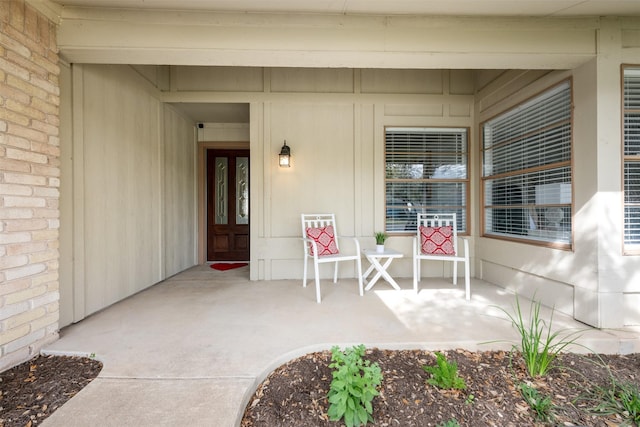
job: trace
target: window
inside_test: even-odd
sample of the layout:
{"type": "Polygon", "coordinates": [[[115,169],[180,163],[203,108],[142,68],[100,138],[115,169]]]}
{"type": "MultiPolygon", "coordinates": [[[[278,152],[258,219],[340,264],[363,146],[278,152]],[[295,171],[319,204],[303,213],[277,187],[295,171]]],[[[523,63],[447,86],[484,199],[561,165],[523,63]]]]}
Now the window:
{"type": "Polygon", "coordinates": [[[640,253],[640,68],[624,70],[624,122],[623,135],[624,147],[623,156],[624,168],[623,172],[624,192],[624,240],[625,252],[640,253]]]}
{"type": "Polygon", "coordinates": [[[571,88],[569,82],[565,82],[534,98],[482,124],[482,187],[484,206],[484,235],[520,239],[547,243],[568,248],[571,242],[572,200],[571,167],[572,121],[571,88]]]}
{"type": "Polygon", "coordinates": [[[385,185],[386,189],[386,232],[416,232],[416,213],[457,212],[459,232],[467,232],[468,164],[468,130],[464,128],[420,128],[388,127],[386,131],[385,155],[386,169],[385,185]]]}

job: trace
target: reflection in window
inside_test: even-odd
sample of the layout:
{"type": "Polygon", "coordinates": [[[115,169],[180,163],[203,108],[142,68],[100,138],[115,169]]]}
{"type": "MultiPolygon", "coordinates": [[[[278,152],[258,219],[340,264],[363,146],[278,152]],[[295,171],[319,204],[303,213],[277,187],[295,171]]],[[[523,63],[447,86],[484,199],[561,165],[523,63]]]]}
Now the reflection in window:
{"type": "Polygon", "coordinates": [[[385,168],[386,232],[407,232],[416,230],[416,213],[457,212],[459,232],[467,232],[467,205],[468,183],[467,169],[468,159],[468,130],[464,128],[420,128],[388,127],[385,134],[385,168]]]}

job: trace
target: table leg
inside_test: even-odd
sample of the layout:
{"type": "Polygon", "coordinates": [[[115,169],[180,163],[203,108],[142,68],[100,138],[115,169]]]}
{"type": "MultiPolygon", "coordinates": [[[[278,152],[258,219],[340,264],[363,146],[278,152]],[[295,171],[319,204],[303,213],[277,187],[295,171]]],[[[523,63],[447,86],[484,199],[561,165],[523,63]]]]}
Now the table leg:
{"type": "Polygon", "coordinates": [[[369,258],[366,259],[370,262],[370,265],[367,270],[363,273],[363,280],[366,281],[366,280],[369,275],[374,269],[375,267],[369,258]]]}
{"type": "Polygon", "coordinates": [[[373,278],[369,282],[365,289],[369,291],[382,276],[395,290],[400,290],[400,288],[393,278],[389,274],[386,270],[392,262],[393,258],[389,257],[386,260],[382,265],[379,260],[386,257],[382,256],[378,257],[376,256],[372,256],[367,258],[371,263],[371,265],[367,271],[366,276],[375,268],[377,272],[373,278]]]}
{"type": "Polygon", "coordinates": [[[395,289],[397,290],[401,290],[398,284],[397,283],[387,271],[387,269],[393,258],[389,258],[387,262],[383,265],[383,269],[381,272],[382,277],[395,289]]]}

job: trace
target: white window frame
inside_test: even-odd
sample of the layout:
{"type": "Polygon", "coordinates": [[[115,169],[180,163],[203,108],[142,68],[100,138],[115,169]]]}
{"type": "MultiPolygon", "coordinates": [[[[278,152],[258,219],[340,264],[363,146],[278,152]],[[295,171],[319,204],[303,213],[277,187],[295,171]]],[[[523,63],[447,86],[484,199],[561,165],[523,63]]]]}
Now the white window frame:
{"type": "Polygon", "coordinates": [[[470,131],[468,127],[436,127],[390,126],[385,128],[385,231],[394,234],[414,234],[416,230],[417,213],[457,212],[458,216],[458,234],[464,235],[469,234],[469,151],[470,131]],[[402,171],[394,171],[394,167],[399,167],[402,171]]]}
{"type": "Polygon", "coordinates": [[[640,255],[640,66],[623,67],[622,103],[623,127],[622,157],[623,165],[622,171],[623,191],[623,242],[625,255],[640,255]]]}
{"type": "Polygon", "coordinates": [[[572,183],[573,109],[571,80],[567,80],[545,90],[536,96],[503,112],[481,124],[481,155],[482,159],[481,190],[483,207],[482,214],[482,235],[486,237],[519,241],[527,243],[564,249],[571,249],[573,238],[573,195],[572,183]]]}

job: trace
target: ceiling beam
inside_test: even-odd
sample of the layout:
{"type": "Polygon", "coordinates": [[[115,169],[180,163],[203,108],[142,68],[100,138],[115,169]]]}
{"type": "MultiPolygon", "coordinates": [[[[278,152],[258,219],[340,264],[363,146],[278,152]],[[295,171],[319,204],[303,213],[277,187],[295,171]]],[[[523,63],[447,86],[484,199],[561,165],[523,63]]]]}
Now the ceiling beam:
{"type": "Polygon", "coordinates": [[[84,8],[65,8],[60,22],[58,42],[62,56],[69,62],[130,64],[301,67],[485,69],[499,68],[554,69],[573,68],[596,56],[596,34],[599,23],[598,18],[484,18],[306,15],[173,12],[84,8]]]}

